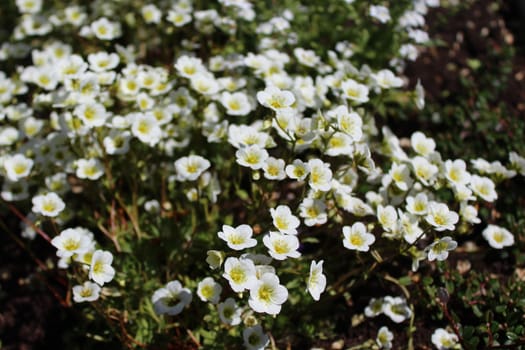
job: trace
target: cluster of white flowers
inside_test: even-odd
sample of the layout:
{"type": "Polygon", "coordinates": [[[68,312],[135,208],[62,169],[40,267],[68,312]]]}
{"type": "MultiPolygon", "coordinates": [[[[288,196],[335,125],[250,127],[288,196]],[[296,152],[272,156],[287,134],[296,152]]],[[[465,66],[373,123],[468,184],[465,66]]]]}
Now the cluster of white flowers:
{"type": "Polygon", "coordinates": [[[408,319],[413,315],[412,311],[408,305],[407,300],[402,297],[385,296],[381,298],[372,298],[367,306],[364,311],[365,316],[370,317],[375,317],[381,314],[388,316],[392,321],[396,323],[400,323],[408,319]]]}
{"type": "MultiPolygon", "coordinates": [[[[469,163],[461,159],[443,159],[433,139],[418,131],[402,142],[386,127],[376,127],[374,107],[385,94],[402,93],[422,109],[424,91],[419,83],[414,91],[405,91],[405,80],[398,72],[405,59],[415,60],[418,45],[429,39],[422,29],[427,8],[439,5],[439,1],[417,0],[396,24],[407,37],[390,66],[375,70],[366,65],[357,67],[351,62],[353,43],[341,41],[323,57],[308,47],[296,47],[297,35],[293,31],[294,15],[290,10],[257,25],[252,34],[258,40],[230,55],[185,39],[173,53],[170,63],[143,63],[142,44],[123,47],[113,40],[129,40],[125,29],[135,21],[159,33],[178,33],[188,26],[204,37],[217,32],[235,39],[238,27],[257,18],[253,2],[241,0],[220,0],[217,9],[197,9],[191,0],[171,1],[169,7],[153,3],[141,5],[127,23],[118,21],[115,5],[95,12],[74,4],[46,17],[41,0],[16,0],[16,4],[22,15],[13,35],[18,44],[5,43],[0,50],[0,60],[26,60],[12,73],[0,72],[0,152],[1,196],[4,201],[25,203],[31,199],[31,216],[65,226],[84,206],[82,193],[96,193],[100,198],[118,203],[129,218],[135,215],[113,192],[130,178],[137,181],[124,187],[139,191],[146,215],[163,217],[169,210],[171,197],[185,202],[179,206],[201,203],[221,205],[252,185],[262,193],[255,223],[238,218],[220,223],[221,230],[209,240],[225,249],[208,251],[207,263],[218,275],[199,278],[196,293],[200,300],[215,306],[222,323],[237,326],[246,314],[277,315],[289,298],[287,264],[303,265],[303,287],[317,302],[328,285],[322,264],[330,265],[332,257],[313,260],[304,252],[302,242],[318,228],[336,229],[348,258],[378,256],[381,246],[393,247],[413,259],[416,270],[421,260],[442,261],[458,246],[453,234],[458,228],[480,223],[477,201],[494,202],[497,198],[496,183],[519,174],[525,175],[525,158],[511,151],[508,166],[479,158],[469,163]],[[89,52],[75,52],[74,46],[54,39],[36,40],[61,27],[76,33],[91,45],[89,52]],[[160,178],[166,179],[161,196],[154,198],[160,178]],[[22,45],[24,40],[35,39],[34,47],[22,45]],[[240,191],[221,192],[234,187],[240,191]]],[[[73,288],[75,302],[97,300],[103,286],[115,277],[112,252],[97,249],[94,234],[83,228],[67,228],[53,238],[61,268],[79,262],[90,280],[73,288]]],[[[151,301],[157,314],[178,315],[193,300],[191,291],[175,279],[153,293],[151,301]]],[[[404,298],[387,296],[373,300],[364,313],[369,317],[382,313],[399,323],[413,315],[404,298]]],[[[502,227],[489,225],[481,235],[498,250],[514,244],[514,235],[502,227]]],[[[243,329],[244,344],[250,349],[262,349],[270,342],[260,323],[243,329]]],[[[372,5],[367,8],[375,26],[382,26],[394,21],[387,6],[372,5]]],[[[392,332],[382,327],[376,341],[382,348],[391,348],[392,332]]]]}
{"type": "Polygon", "coordinates": [[[431,337],[431,341],[438,350],[444,350],[453,349],[457,347],[458,343],[458,336],[454,333],[448,331],[442,328],[437,328],[433,333],[431,337]]]}
{"type": "Polygon", "coordinates": [[[51,244],[57,248],[57,255],[60,259],[59,266],[63,268],[67,268],[71,262],[75,262],[80,263],[87,272],[90,279],[95,282],[87,281],[80,285],[73,286],[73,298],[75,302],[93,301],[98,299],[100,294],[101,288],[104,284],[112,281],[115,275],[115,271],[112,266],[113,256],[111,252],[97,249],[93,233],[87,229],[81,227],[64,229],[62,232],[51,240],[51,244]]]}
{"type": "MultiPolygon", "coordinates": [[[[430,8],[439,7],[439,1],[427,0],[415,0],[413,9],[404,12],[399,18],[396,25],[403,30],[411,41],[403,44],[400,48],[399,53],[402,58],[411,61],[415,61],[419,54],[418,45],[425,44],[430,40],[427,32],[422,29],[425,25],[425,16],[430,8]]],[[[392,19],[389,8],[382,5],[369,5],[369,16],[381,24],[391,23],[392,19]]],[[[389,82],[386,86],[395,86],[395,80],[389,73],[381,77],[389,82]]],[[[405,66],[403,60],[393,59],[390,63],[398,68],[396,69],[401,69],[405,66]]]]}

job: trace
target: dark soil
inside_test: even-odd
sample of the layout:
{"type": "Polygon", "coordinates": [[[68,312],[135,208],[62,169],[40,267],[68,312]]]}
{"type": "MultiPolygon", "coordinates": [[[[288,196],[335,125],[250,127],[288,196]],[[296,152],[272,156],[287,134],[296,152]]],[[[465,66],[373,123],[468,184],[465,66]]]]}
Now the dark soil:
{"type": "Polygon", "coordinates": [[[4,225],[0,226],[0,250],[0,338],[3,349],[33,349],[60,348],[62,335],[66,327],[65,310],[60,304],[57,299],[60,295],[65,296],[65,287],[60,285],[56,279],[57,271],[47,271],[39,267],[35,259],[41,262],[53,257],[54,252],[51,246],[44,241],[38,238],[33,242],[29,242],[22,238],[15,240],[14,235],[18,235],[18,231],[11,229],[18,227],[13,220],[3,220],[4,225]]]}

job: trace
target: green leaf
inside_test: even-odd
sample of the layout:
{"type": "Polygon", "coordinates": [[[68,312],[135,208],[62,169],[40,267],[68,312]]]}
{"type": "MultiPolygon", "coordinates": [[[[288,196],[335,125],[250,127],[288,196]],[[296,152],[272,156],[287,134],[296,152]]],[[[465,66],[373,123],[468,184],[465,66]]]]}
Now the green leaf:
{"type": "Polygon", "coordinates": [[[481,66],[482,64],[480,60],[476,59],[467,59],[467,65],[473,70],[478,70],[481,66]]]}
{"type": "Polygon", "coordinates": [[[477,305],[473,305],[472,309],[474,313],[476,316],[481,318],[483,315],[482,311],[481,311],[477,305]]]}
{"type": "Polygon", "coordinates": [[[410,276],[405,276],[398,279],[399,284],[404,285],[402,286],[407,286],[411,284],[412,284],[412,280],[411,280],[410,276]]]}

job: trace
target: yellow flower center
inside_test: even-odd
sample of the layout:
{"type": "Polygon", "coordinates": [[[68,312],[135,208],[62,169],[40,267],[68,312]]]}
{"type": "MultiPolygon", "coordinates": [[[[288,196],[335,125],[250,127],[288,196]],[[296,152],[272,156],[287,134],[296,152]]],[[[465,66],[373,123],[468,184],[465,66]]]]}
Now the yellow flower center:
{"type": "Polygon", "coordinates": [[[25,172],[27,168],[25,164],[21,164],[19,163],[14,166],[14,172],[19,175],[24,173],[25,172]]]}
{"type": "Polygon", "coordinates": [[[286,229],[288,226],[288,222],[285,218],[281,217],[276,217],[275,222],[275,224],[278,229],[286,229]]]}
{"type": "Polygon", "coordinates": [[[267,285],[263,285],[260,289],[259,287],[258,295],[259,299],[263,301],[268,303],[271,302],[272,295],[274,290],[273,289],[272,287],[267,285]]]}
{"type": "Polygon", "coordinates": [[[104,264],[100,261],[96,261],[93,267],[93,272],[96,274],[101,274],[103,272],[104,268],[104,264]]]}
{"type": "Polygon", "coordinates": [[[359,246],[363,245],[364,241],[360,234],[353,234],[351,235],[349,240],[352,245],[359,247],[359,246]]]}
{"type": "Polygon", "coordinates": [[[71,238],[68,239],[64,241],[63,248],[67,251],[73,251],[79,248],[80,246],[79,242],[78,241],[71,238]]]}
{"type": "Polygon", "coordinates": [[[201,292],[201,293],[204,298],[209,299],[212,297],[213,297],[214,291],[214,289],[212,285],[206,285],[202,287],[201,292]]]}
{"type": "Polygon", "coordinates": [[[55,210],[56,208],[56,206],[54,202],[50,201],[44,201],[42,208],[44,212],[51,212],[55,210]]]}
{"type": "Polygon", "coordinates": [[[289,248],[287,242],[283,240],[277,240],[273,243],[274,249],[274,251],[278,254],[284,254],[288,252],[289,250],[289,248]]]}
{"type": "Polygon", "coordinates": [[[230,272],[230,276],[232,280],[233,281],[238,284],[246,280],[246,276],[245,273],[243,269],[239,267],[234,267],[230,272]]]}
{"type": "Polygon", "coordinates": [[[501,232],[497,232],[493,234],[493,239],[498,243],[502,243],[504,240],[504,236],[501,232]]]}
{"type": "Polygon", "coordinates": [[[436,224],[440,225],[444,225],[446,223],[446,219],[442,214],[438,213],[436,214],[434,214],[434,220],[436,224]]]}
{"type": "Polygon", "coordinates": [[[81,295],[79,296],[85,297],[83,298],[92,296],[92,290],[89,288],[82,288],[79,294],[81,295]]]}
{"type": "Polygon", "coordinates": [[[228,105],[230,109],[235,110],[235,111],[240,110],[241,105],[240,104],[237,100],[230,100],[232,101],[228,102],[228,105]]]}
{"type": "Polygon", "coordinates": [[[230,243],[235,245],[242,244],[244,242],[244,238],[240,235],[238,235],[234,234],[229,237],[230,243]]]}

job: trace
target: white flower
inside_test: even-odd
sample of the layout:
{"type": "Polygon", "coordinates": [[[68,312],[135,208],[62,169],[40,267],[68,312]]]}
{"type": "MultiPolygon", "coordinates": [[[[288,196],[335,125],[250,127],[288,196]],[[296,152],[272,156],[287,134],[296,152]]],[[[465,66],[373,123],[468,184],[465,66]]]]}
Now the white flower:
{"type": "Polygon", "coordinates": [[[228,142],[234,147],[239,149],[246,146],[257,145],[262,148],[263,148],[268,144],[271,139],[269,135],[266,133],[258,130],[255,126],[239,125],[231,124],[233,125],[229,125],[228,132],[228,142]]]}
{"type": "Polygon", "coordinates": [[[274,180],[282,180],[287,176],[284,169],[285,165],[285,161],[283,159],[279,159],[272,157],[268,157],[265,164],[263,167],[264,175],[265,179],[274,180]]]}
{"type": "Polygon", "coordinates": [[[196,91],[204,95],[214,95],[219,91],[220,87],[215,79],[212,74],[206,73],[198,73],[191,77],[191,87],[196,91]]]}
{"type": "Polygon", "coordinates": [[[330,163],[325,163],[320,159],[314,158],[316,159],[309,159],[308,166],[310,169],[309,184],[312,189],[324,192],[328,192],[331,188],[332,172],[330,169],[330,163]]]}
{"type": "Polygon", "coordinates": [[[76,171],[76,176],[81,179],[98,180],[104,173],[104,169],[102,165],[98,159],[94,158],[88,159],[79,159],[75,161],[76,171]]]}
{"type": "Polygon", "coordinates": [[[192,297],[191,291],[187,288],[183,288],[181,284],[177,279],[166,284],[166,286],[155,291],[151,299],[156,313],[161,314],[176,315],[182,312],[185,307],[190,304],[192,297]]]}
{"type": "Polygon", "coordinates": [[[438,350],[447,350],[455,347],[458,341],[458,338],[456,334],[449,332],[442,328],[438,328],[432,333],[431,340],[438,350]]]}
{"type": "Polygon", "coordinates": [[[485,201],[492,202],[498,198],[498,196],[495,190],[495,186],[494,182],[490,179],[486,177],[481,177],[476,175],[472,175],[470,185],[470,187],[475,194],[479,197],[485,200],[485,201]]]}
{"type": "Polygon", "coordinates": [[[306,50],[302,48],[295,48],[294,50],[294,54],[298,61],[300,63],[306,66],[310,67],[314,67],[320,62],[320,58],[316,55],[314,51],[310,50],[306,50]]]}
{"type": "Polygon", "coordinates": [[[443,203],[431,202],[428,208],[428,212],[425,218],[428,223],[433,226],[436,231],[453,230],[455,229],[455,224],[459,221],[459,216],[455,211],[450,211],[447,205],[443,203]]]}
{"type": "Polygon", "coordinates": [[[382,349],[388,350],[392,348],[392,341],[394,337],[393,333],[385,326],[384,326],[379,329],[376,339],[376,342],[378,346],[382,349]]]}
{"type": "Polygon", "coordinates": [[[212,304],[216,304],[219,302],[222,289],[221,285],[216,282],[212,277],[205,277],[198,285],[197,290],[197,294],[202,301],[207,302],[211,302],[212,304]]]}
{"type": "Polygon", "coordinates": [[[101,286],[105,283],[110,282],[113,278],[115,274],[115,269],[111,266],[113,259],[113,255],[108,251],[96,250],[92,256],[91,265],[89,273],[90,278],[101,286]]]}
{"type": "Polygon", "coordinates": [[[190,22],[192,18],[190,14],[183,12],[179,11],[169,10],[167,15],[166,20],[171,23],[177,27],[181,27],[190,22]]]}
{"type": "Polygon", "coordinates": [[[263,333],[262,326],[259,324],[255,325],[255,326],[247,328],[243,330],[243,334],[244,344],[247,350],[262,350],[269,344],[270,340],[268,336],[263,333]]]}
{"type": "Polygon", "coordinates": [[[420,44],[421,44],[425,43],[429,41],[429,37],[428,33],[422,30],[418,29],[408,29],[408,34],[409,38],[413,39],[415,43],[420,44]]]}
{"type": "Polygon", "coordinates": [[[251,227],[245,224],[241,224],[235,228],[231,226],[227,225],[223,225],[222,231],[218,232],[218,237],[227,242],[228,246],[232,249],[237,250],[242,250],[248,248],[253,247],[257,245],[257,241],[252,237],[253,232],[251,227]]]}
{"type": "Polygon", "coordinates": [[[400,77],[395,76],[393,72],[387,69],[382,69],[384,70],[381,70],[375,74],[371,74],[372,79],[374,79],[377,85],[382,88],[384,89],[397,88],[403,86],[403,79],[399,78],[400,77]]]}
{"type": "Polygon", "coordinates": [[[144,203],[144,207],[145,211],[152,214],[156,214],[160,213],[161,209],[159,201],[155,199],[151,199],[153,200],[149,200],[144,203]]]}
{"type": "MultiPolygon", "coordinates": [[[[136,101],[138,106],[141,111],[148,111],[154,107],[155,105],[155,100],[146,93],[142,92],[143,93],[139,93],[136,97],[136,101]]],[[[160,121],[159,119],[159,123],[160,125],[160,121]]]]}
{"type": "Polygon", "coordinates": [[[515,152],[510,152],[509,155],[509,159],[511,167],[518,171],[521,175],[525,176],[525,158],[519,155],[515,152]]]}
{"type": "Polygon", "coordinates": [[[381,225],[385,231],[390,232],[396,228],[397,224],[397,213],[394,207],[389,205],[389,206],[384,207],[380,204],[377,208],[377,214],[376,214],[378,221],[381,225]]]}
{"type": "Polygon", "coordinates": [[[288,299],[288,290],[283,286],[279,284],[279,278],[274,273],[264,273],[260,279],[256,281],[250,290],[250,297],[248,301],[250,307],[256,312],[265,313],[272,315],[277,315],[281,309],[281,305],[288,299]]]}
{"type": "Polygon", "coordinates": [[[56,217],[61,212],[65,209],[65,204],[61,198],[54,192],[50,192],[44,195],[38,195],[32,198],[32,205],[33,203],[32,211],[39,214],[49,217],[56,217]]]}
{"type": "Polygon", "coordinates": [[[326,277],[323,273],[323,260],[316,263],[314,259],[311,263],[309,276],[307,282],[307,288],[313,299],[317,301],[320,299],[320,294],[325,290],[326,286],[326,277]]]}
{"type": "Polygon", "coordinates": [[[113,40],[121,35],[121,28],[119,22],[110,22],[107,18],[103,17],[93,22],[92,22],[90,27],[93,33],[98,39],[103,40],[113,40]]]}
{"type": "Polygon", "coordinates": [[[8,181],[4,181],[0,195],[2,199],[9,202],[13,201],[17,201],[26,199],[29,197],[28,188],[28,182],[24,181],[14,182],[8,181]]]}
{"type": "Polygon", "coordinates": [[[271,208],[270,211],[273,221],[273,225],[282,233],[294,235],[298,234],[297,233],[297,227],[299,226],[300,222],[298,218],[292,214],[290,208],[285,205],[281,205],[276,208],[271,208]]]}
{"type": "Polygon", "coordinates": [[[199,73],[205,72],[205,68],[200,59],[198,58],[186,56],[182,56],[177,59],[177,61],[174,65],[180,75],[186,78],[190,78],[199,73]]]}
{"type": "Polygon", "coordinates": [[[232,289],[236,292],[242,292],[246,289],[250,289],[253,285],[257,279],[255,266],[252,260],[248,259],[240,259],[233,257],[228,257],[224,264],[224,272],[222,276],[228,280],[232,289]]]}
{"type": "Polygon", "coordinates": [[[343,98],[351,100],[359,104],[367,102],[369,99],[368,95],[369,93],[369,88],[365,85],[359,83],[352,79],[348,79],[341,83],[341,88],[343,92],[343,98]]]}
{"type": "Polygon", "coordinates": [[[137,94],[140,90],[140,86],[138,82],[136,77],[132,77],[126,76],[120,79],[119,80],[119,92],[120,92],[127,97],[133,96],[137,94]]]}
{"type": "Polygon", "coordinates": [[[207,256],[206,261],[211,269],[215,269],[219,268],[222,264],[224,260],[224,252],[216,250],[208,250],[207,252],[207,256]]]}
{"type": "Polygon", "coordinates": [[[206,159],[200,156],[196,155],[191,155],[189,156],[180,158],[174,163],[177,174],[177,179],[180,181],[193,181],[198,179],[210,166],[210,162],[206,159]]]}
{"type": "Polygon", "coordinates": [[[358,197],[354,197],[348,194],[344,193],[336,193],[336,199],[337,205],[341,207],[346,211],[355,215],[358,216],[374,215],[374,212],[371,207],[358,197]]]}
{"type": "Polygon", "coordinates": [[[406,164],[399,164],[394,162],[391,167],[388,174],[391,178],[398,189],[402,191],[407,191],[412,184],[413,184],[413,180],[410,176],[410,170],[406,164]]]}
{"type": "MultiPolygon", "coordinates": [[[[10,126],[7,126],[0,129],[0,146],[4,146],[11,145],[16,142],[21,135],[18,129],[15,128],[10,126]]],[[[1,86],[0,89],[2,88],[1,86]]]]}
{"type": "Polygon", "coordinates": [[[36,14],[40,12],[41,10],[43,1],[41,0],[16,0],[16,5],[21,13],[27,13],[36,14]]]}
{"type": "Polygon", "coordinates": [[[99,298],[101,287],[95,283],[89,281],[85,281],[82,285],[77,285],[72,288],[73,292],[73,300],[78,303],[87,301],[89,302],[97,300],[99,298]]]}
{"type": "Polygon", "coordinates": [[[411,145],[414,150],[421,156],[426,157],[434,151],[436,146],[435,141],[431,138],[427,138],[421,131],[415,131],[411,136],[411,145]]]}
{"type": "MultiPolygon", "coordinates": [[[[421,110],[424,108],[425,104],[425,92],[423,87],[419,79],[418,80],[418,81],[415,88],[416,106],[421,110]]],[[[404,45],[400,48],[403,49],[403,47],[408,48],[412,48],[414,49],[411,53],[407,54],[415,59],[412,60],[415,60],[417,57],[417,53],[418,55],[417,49],[413,46],[409,44],[410,45],[404,45]]]]}
{"type": "Polygon", "coordinates": [[[144,6],[141,8],[141,13],[143,18],[146,23],[159,23],[161,19],[162,14],[160,10],[153,4],[149,4],[144,6]]]}
{"type": "Polygon", "coordinates": [[[295,159],[292,164],[290,164],[285,167],[285,171],[288,177],[300,181],[304,180],[308,175],[310,171],[310,168],[308,164],[304,162],[299,159],[295,159]]]}
{"type": "Polygon", "coordinates": [[[32,159],[28,158],[21,154],[16,154],[16,155],[8,157],[3,161],[3,166],[6,172],[6,175],[9,180],[15,182],[23,178],[27,177],[30,173],[32,169],[34,163],[32,159]]]}
{"type": "Polygon", "coordinates": [[[51,240],[51,244],[57,248],[57,256],[65,258],[71,257],[76,254],[79,255],[86,253],[94,248],[94,243],[87,230],[88,234],[82,229],[69,228],[62,231],[59,235],[55,237],[51,240]]]}
{"type": "Polygon", "coordinates": [[[87,16],[85,12],[83,12],[82,8],[78,6],[73,5],[73,6],[66,7],[64,11],[65,16],[65,20],[69,23],[75,26],[79,26],[83,23],[87,16]]]}
{"type": "Polygon", "coordinates": [[[133,135],[137,137],[142,142],[152,146],[156,145],[160,140],[162,133],[157,120],[153,115],[147,114],[139,114],[135,116],[133,121],[131,130],[133,135]]]}
{"type": "Polygon", "coordinates": [[[383,313],[383,306],[384,302],[383,298],[371,298],[368,305],[365,308],[364,313],[366,317],[375,317],[383,313]]]}
{"type": "Polygon", "coordinates": [[[300,215],[304,220],[304,225],[309,226],[320,225],[326,223],[328,218],[327,216],[325,203],[321,200],[310,198],[305,198],[301,203],[299,207],[300,211],[300,215]]]}
{"type": "Polygon", "coordinates": [[[401,297],[396,297],[386,296],[383,300],[383,308],[382,312],[387,316],[393,321],[397,323],[400,323],[407,319],[411,317],[412,312],[407,303],[405,299],[401,297]]]}
{"type": "Polygon", "coordinates": [[[419,226],[419,218],[413,214],[400,212],[402,211],[398,209],[399,217],[399,221],[400,227],[403,237],[408,244],[413,244],[416,240],[422,236],[423,230],[419,226]]]}
{"type": "Polygon", "coordinates": [[[381,22],[382,23],[386,23],[390,21],[391,19],[390,13],[388,9],[388,8],[385,7],[380,5],[371,5],[369,9],[369,13],[371,17],[375,18],[381,22]]]}
{"type": "Polygon", "coordinates": [[[345,248],[352,250],[356,250],[365,252],[369,250],[369,246],[375,242],[375,236],[372,234],[366,231],[366,228],[363,223],[359,222],[355,222],[352,226],[344,226],[342,230],[344,235],[343,244],[345,248]]]}
{"type": "Polygon", "coordinates": [[[512,246],[514,243],[514,238],[513,234],[506,229],[495,225],[488,225],[482,232],[483,237],[486,239],[491,247],[497,249],[501,249],[508,246],[512,246]]]}
{"type": "Polygon", "coordinates": [[[486,160],[482,158],[478,158],[478,159],[471,160],[471,163],[475,169],[479,171],[481,173],[488,173],[490,168],[490,163],[486,160]]]}
{"type": "Polygon", "coordinates": [[[255,144],[247,147],[242,148],[236,151],[236,162],[242,166],[248,167],[254,170],[257,170],[263,168],[267,159],[269,156],[267,150],[255,144]]]}
{"type": "Polygon", "coordinates": [[[263,242],[265,246],[269,249],[269,255],[278,260],[284,260],[289,257],[294,258],[298,258],[301,254],[297,250],[299,247],[299,241],[297,237],[292,235],[283,234],[279,232],[272,232],[272,231],[263,237],[263,242]]]}
{"type": "Polygon", "coordinates": [[[466,170],[466,164],[462,159],[458,159],[453,161],[448,159],[445,163],[445,176],[448,181],[454,186],[461,185],[465,185],[469,183],[471,178],[470,174],[466,170]]]}
{"type": "Polygon", "coordinates": [[[428,186],[432,184],[438,171],[439,170],[437,166],[431,163],[425,158],[420,156],[415,156],[411,161],[412,166],[414,170],[416,177],[423,185],[428,186]]]}
{"type": "Polygon", "coordinates": [[[443,261],[447,259],[449,253],[448,252],[455,249],[458,245],[456,241],[454,241],[451,237],[447,236],[432,243],[432,244],[425,248],[427,252],[427,256],[429,261],[437,260],[439,261],[443,261]]]}
{"type": "Polygon", "coordinates": [[[295,101],[295,98],[292,92],[280,89],[274,86],[268,86],[265,90],[257,92],[257,99],[261,105],[272,109],[275,111],[290,108],[295,101]]]}
{"type": "Polygon", "coordinates": [[[112,53],[108,54],[107,52],[101,51],[102,52],[93,53],[88,55],[87,60],[88,60],[90,69],[95,72],[102,72],[114,69],[118,66],[120,60],[118,55],[116,53],[112,53]]]}
{"type": "Polygon", "coordinates": [[[410,213],[416,215],[424,215],[427,213],[428,207],[428,198],[426,194],[422,192],[421,192],[416,195],[416,197],[408,196],[406,199],[406,210],[410,213]]]}
{"type": "Polygon", "coordinates": [[[33,117],[28,117],[20,122],[20,129],[22,130],[26,137],[31,138],[32,138],[38,134],[42,129],[44,125],[45,124],[43,120],[37,119],[33,117]]]}
{"type": "Polygon", "coordinates": [[[465,185],[457,185],[453,187],[454,194],[457,201],[460,202],[474,201],[477,198],[473,195],[473,191],[470,188],[465,185]]]}
{"type": "Polygon", "coordinates": [[[229,297],[223,302],[218,304],[218,310],[219,316],[222,322],[229,325],[233,326],[237,325],[241,323],[241,317],[242,309],[238,307],[238,306],[233,298],[229,297]]]}
{"type": "Polygon", "coordinates": [[[113,155],[126,154],[129,150],[129,142],[131,138],[131,133],[128,131],[114,130],[113,128],[110,132],[108,136],[104,137],[103,142],[104,147],[107,154],[113,155]]]}
{"type": "Polygon", "coordinates": [[[495,162],[491,162],[487,170],[488,173],[491,174],[495,175],[497,178],[502,179],[506,179],[514,177],[516,175],[516,171],[507,169],[506,167],[502,165],[500,161],[493,161],[495,162]]]}
{"type": "Polygon", "coordinates": [[[440,0],[425,0],[425,4],[429,7],[439,7],[440,5],[440,0]]]}
{"type": "Polygon", "coordinates": [[[407,10],[399,19],[399,24],[403,27],[419,27],[424,26],[425,22],[425,18],[419,13],[415,11],[413,11],[407,10]]]}
{"type": "Polygon", "coordinates": [[[326,147],[325,154],[329,156],[350,155],[352,154],[354,149],[352,145],[353,141],[351,137],[345,133],[341,132],[334,132],[331,136],[327,142],[326,147]]]}
{"type": "Polygon", "coordinates": [[[477,224],[481,222],[481,220],[478,216],[478,212],[477,208],[472,205],[467,205],[465,202],[461,204],[460,211],[460,215],[465,221],[473,224],[477,224]]]}
{"type": "Polygon", "coordinates": [[[252,108],[250,103],[246,94],[242,92],[237,92],[233,93],[227,92],[223,92],[221,96],[220,102],[226,109],[226,113],[229,115],[238,116],[242,116],[246,115],[250,112],[252,108]]]}
{"type": "Polygon", "coordinates": [[[345,133],[351,136],[354,141],[360,141],[362,137],[362,125],[363,123],[361,117],[355,112],[349,112],[347,106],[343,105],[336,108],[332,113],[336,116],[337,120],[337,124],[340,130],[345,133]]]}

